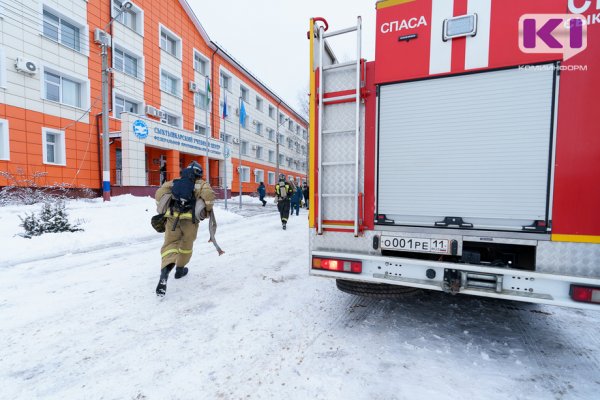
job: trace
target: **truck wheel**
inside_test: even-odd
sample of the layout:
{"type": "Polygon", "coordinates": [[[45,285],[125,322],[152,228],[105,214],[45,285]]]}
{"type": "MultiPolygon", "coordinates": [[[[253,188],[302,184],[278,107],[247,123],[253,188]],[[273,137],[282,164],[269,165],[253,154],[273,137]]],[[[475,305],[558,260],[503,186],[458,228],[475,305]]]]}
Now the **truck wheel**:
{"type": "Polygon", "coordinates": [[[342,291],[349,294],[365,297],[384,298],[394,298],[403,297],[421,292],[421,289],[394,285],[382,284],[377,284],[361,282],[341,280],[337,279],[336,284],[337,288],[342,291]]]}

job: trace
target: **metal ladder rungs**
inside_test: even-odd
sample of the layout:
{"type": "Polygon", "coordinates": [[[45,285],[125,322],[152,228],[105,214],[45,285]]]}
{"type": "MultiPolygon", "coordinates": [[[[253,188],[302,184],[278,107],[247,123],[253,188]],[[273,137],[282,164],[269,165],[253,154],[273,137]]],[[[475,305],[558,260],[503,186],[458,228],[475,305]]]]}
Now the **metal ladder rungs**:
{"type": "Polygon", "coordinates": [[[351,66],[357,66],[358,62],[359,61],[354,60],[352,61],[342,63],[334,64],[323,67],[323,70],[326,71],[336,69],[343,68],[351,66]]]}
{"type": "Polygon", "coordinates": [[[344,162],[322,162],[322,166],[340,166],[349,165],[353,165],[356,163],[353,161],[348,161],[344,162]]]}
{"type": "Polygon", "coordinates": [[[354,197],[354,194],[322,194],[322,197],[326,198],[343,197],[354,197]]]}
{"type": "Polygon", "coordinates": [[[348,28],[335,31],[328,33],[323,34],[323,38],[326,38],[335,36],[351,32],[356,31],[357,31],[358,28],[356,26],[354,27],[348,28]]]}
{"type": "Polygon", "coordinates": [[[325,98],[323,99],[323,103],[329,103],[338,101],[354,99],[355,101],[357,97],[356,93],[351,95],[347,95],[334,97],[325,98]]]}
{"type": "Polygon", "coordinates": [[[350,133],[352,134],[356,134],[356,129],[354,128],[346,130],[324,130],[323,129],[322,134],[328,134],[326,135],[333,134],[346,134],[350,133]]]}

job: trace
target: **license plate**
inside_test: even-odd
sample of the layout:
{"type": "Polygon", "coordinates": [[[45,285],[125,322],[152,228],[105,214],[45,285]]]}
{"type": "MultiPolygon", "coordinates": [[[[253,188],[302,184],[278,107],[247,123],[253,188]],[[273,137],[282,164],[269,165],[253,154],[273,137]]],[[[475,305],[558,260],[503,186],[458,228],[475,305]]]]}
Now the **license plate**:
{"type": "Polygon", "coordinates": [[[449,239],[438,239],[416,238],[404,237],[382,236],[381,239],[381,245],[382,249],[387,250],[418,252],[428,253],[445,254],[449,253],[449,239]]]}

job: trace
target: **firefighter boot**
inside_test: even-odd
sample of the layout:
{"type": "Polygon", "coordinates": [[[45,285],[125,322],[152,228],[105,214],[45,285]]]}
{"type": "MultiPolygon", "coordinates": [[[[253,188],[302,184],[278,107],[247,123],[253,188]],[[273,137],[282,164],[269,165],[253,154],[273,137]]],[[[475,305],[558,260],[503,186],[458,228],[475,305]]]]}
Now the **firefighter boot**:
{"type": "Polygon", "coordinates": [[[174,277],[176,278],[174,279],[179,279],[187,275],[188,271],[188,268],[186,267],[176,267],[176,271],[174,277]]]}
{"type": "Polygon", "coordinates": [[[159,280],[159,282],[157,286],[156,291],[157,296],[163,297],[166,293],[167,283],[168,277],[171,271],[174,267],[174,264],[169,264],[161,270],[161,274],[159,280]]]}

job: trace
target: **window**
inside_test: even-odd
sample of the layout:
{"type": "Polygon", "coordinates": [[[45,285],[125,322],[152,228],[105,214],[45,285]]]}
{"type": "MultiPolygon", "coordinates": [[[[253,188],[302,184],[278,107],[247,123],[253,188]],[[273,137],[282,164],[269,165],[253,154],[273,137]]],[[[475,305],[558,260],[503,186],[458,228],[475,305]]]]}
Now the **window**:
{"type": "Polygon", "coordinates": [[[243,140],[240,145],[241,147],[241,154],[243,155],[247,155],[248,153],[248,142],[243,140]]]}
{"type": "Polygon", "coordinates": [[[288,122],[288,129],[291,131],[293,131],[294,122],[290,119],[288,122]]]}
{"type": "MultiPolygon", "coordinates": [[[[227,117],[228,119],[231,115],[232,111],[231,104],[229,103],[227,103],[227,117]]],[[[219,116],[222,117],[223,104],[224,104],[223,100],[221,100],[219,104],[219,116]]]]}
{"type": "Polygon", "coordinates": [[[256,169],[255,172],[255,183],[265,182],[264,181],[264,171],[262,170],[256,169]]]}
{"type": "Polygon", "coordinates": [[[180,79],[172,75],[165,71],[161,71],[161,90],[162,90],[175,96],[180,96],[180,79]]]}
{"type": "Polygon", "coordinates": [[[268,112],[268,116],[273,119],[275,119],[275,107],[274,107],[271,105],[269,105],[268,112]]]}
{"type": "Polygon", "coordinates": [[[198,72],[204,76],[205,76],[209,75],[208,70],[208,60],[197,51],[194,51],[194,69],[198,72]]]}
{"type": "Polygon", "coordinates": [[[289,182],[293,181],[294,177],[292,175],[288,175],[287,179],[288,177],[288,182],[289,182]]]}
{"type": "Polygon", "coordinates": [[[284,155],[282,154],[280,154],[279,157],[279,164],[282,165],[284,163],[285,159],[284,155]]]}
{"type": "Polygon", "coordinates": [[[247,103],[249,103],[249,90],[243,86],[241,84],[240,87],[240,95],[243,101],[244,101],[247,103]]]}
{"type": "Polygon", "coordinates": [[[181,127],[181,117],[178,116],[173,113],[162,110],[165,114],[165,117],[160,121],[174,127],[181,127]]]}
{"type": "Polygon", "coordinates": [[[194,129],[195,133],[200,134],[198,135],[206,136],[207,132],[207,131],[206,127],[198,123],[195,123],[194,129]]]}
{"type": "Polygon", "coordinates": [[[221,133],[220,136],[221,140],[227,143],[231,143],[232,141],[232,135],[223,133],[221,133]]]}
{"type": "Polygon", "coordinates": [[[124,11],[120,14],[119,13],[122,6],[125,1],[121,0],[112,0],[112,16],[114,17],[118,15],[115,20],[131,29],[139,34],[143,34],[143,13],[141,9],[129,1],[132,5],[131,8],[124,11]]]}
{"type": "Polygon", "coordinates": [[[300,126],[298,125],[296,125],[296,135],[300,135],[300,126]]]}
{"type": "Polygon", "coordinates": [[[280,113],[279,114],[279,124],[283,124],[285,122],[286,118],[284,114],[280,113]]]}
{"type": "Polygon", "coordinates": [[[114,109],[114,113],[116,118],[121,118],[121,113],[128,112],[134,114],[139,114],[139,103],[130,101],[119,96],[115,96],[114,109]]]}
{"type": "Polygon", "coordinates": [[[181,58],[181,41],[178,37],[162,25],[160,28],[160,46],[163,50],[177,58],[181,58]]]}
{"type": "Polygon", "coordinates": [[[268,184],[270,185],[274,185],[275,183],[275,173],[273,172],[268,172],[268,184]]]}
{"type": "Polygon", "coordinates": [[[262,99],[258,96],[256,96],[256,109],[262,112],[263,110],[263,99],[262,99]]]}
{"type": "Polygon", "coordinates": [[[82,100],[83,84],[79,81],[53,72],[45,71],[44,74],[44,98],[48,100],[55,101],[67,105],[82,108],[82,100]]]}
{"type": "Polygon", "coordinates": [[[50,39],[69,47],[77,51],[81,50],[80,41],[81,43],[81,36],[80,27],[67,21],[56,13],[45,8],[43,9],[43,34],[50,39]]]}
{"type": "Polygon", "coordinates": [[[137,78],[140,75],[138,65],[139,61],[137,57],[117,47],[114,48],[113,68],[118,71],[123,72],[129,75],[137,78]]]}
{"type": "Polygon", "coordinates": [[[220,75],[220,83],[221,87],[228,90],[229,91],[231,91],[231,77],[223,72],[221,72],[220,75]]]}
{"type": "Polygon", "coordinates": [[[49,164],[65,165],[65,141],[64,132],[62,131],[43,128],[42,133],[43,157],[44,163],[49,164]]]}
{"type": "Polygon", "coordinates": [[[9,139],[9,124],[8,120],[0,119],[0,160],[9,160],[10,156],[9,139]]]}
{"type": "Polygon", "coordinates": [[[307,139],[307,132],[306,130],[302,130],[302,135],[303,139],[307,139]]]}
{"type": "Polygon", "coordinates": [[[268,157],[268,161],[272,163],[273,162],[275,161],[275,151],[273,150],[269,150],[268,157]]]}
{"type": "Polygon", "coordinates": [[[194,106],[203,110],[207,110],[208,106],[208,99],[205,92],[196,92],[194,95],[194,106]]]}
{"type": "Polygon", "coordinates": [[[267,128],[268,138],[269,140],[274,141],[275,141],[275,131],[271,128],[267,128]]]}
{"type": "Polygon", "coordinates": [[[241,182],[250,182],[250,168],[248,167],[241,167],[239,171],[240,177],[241,182]]]}
{"type": "Polygon", "coordinates": [[[258,135],[262,135],[263,128],[263,124],[259,122],[256,122],[256,132],[258,135]]]}
{"type": "Polygon", "coordinates": [[[285,138],[283,134],[279,134],[278,141],[278,143],[283,144],[285,140],[285,138]]]}
{"type": "Polygon", "coordinates": [[[258,159],[262,159],[263,155],[263,147],[260,146],[256,146],[256,158],[258,159]]]}

